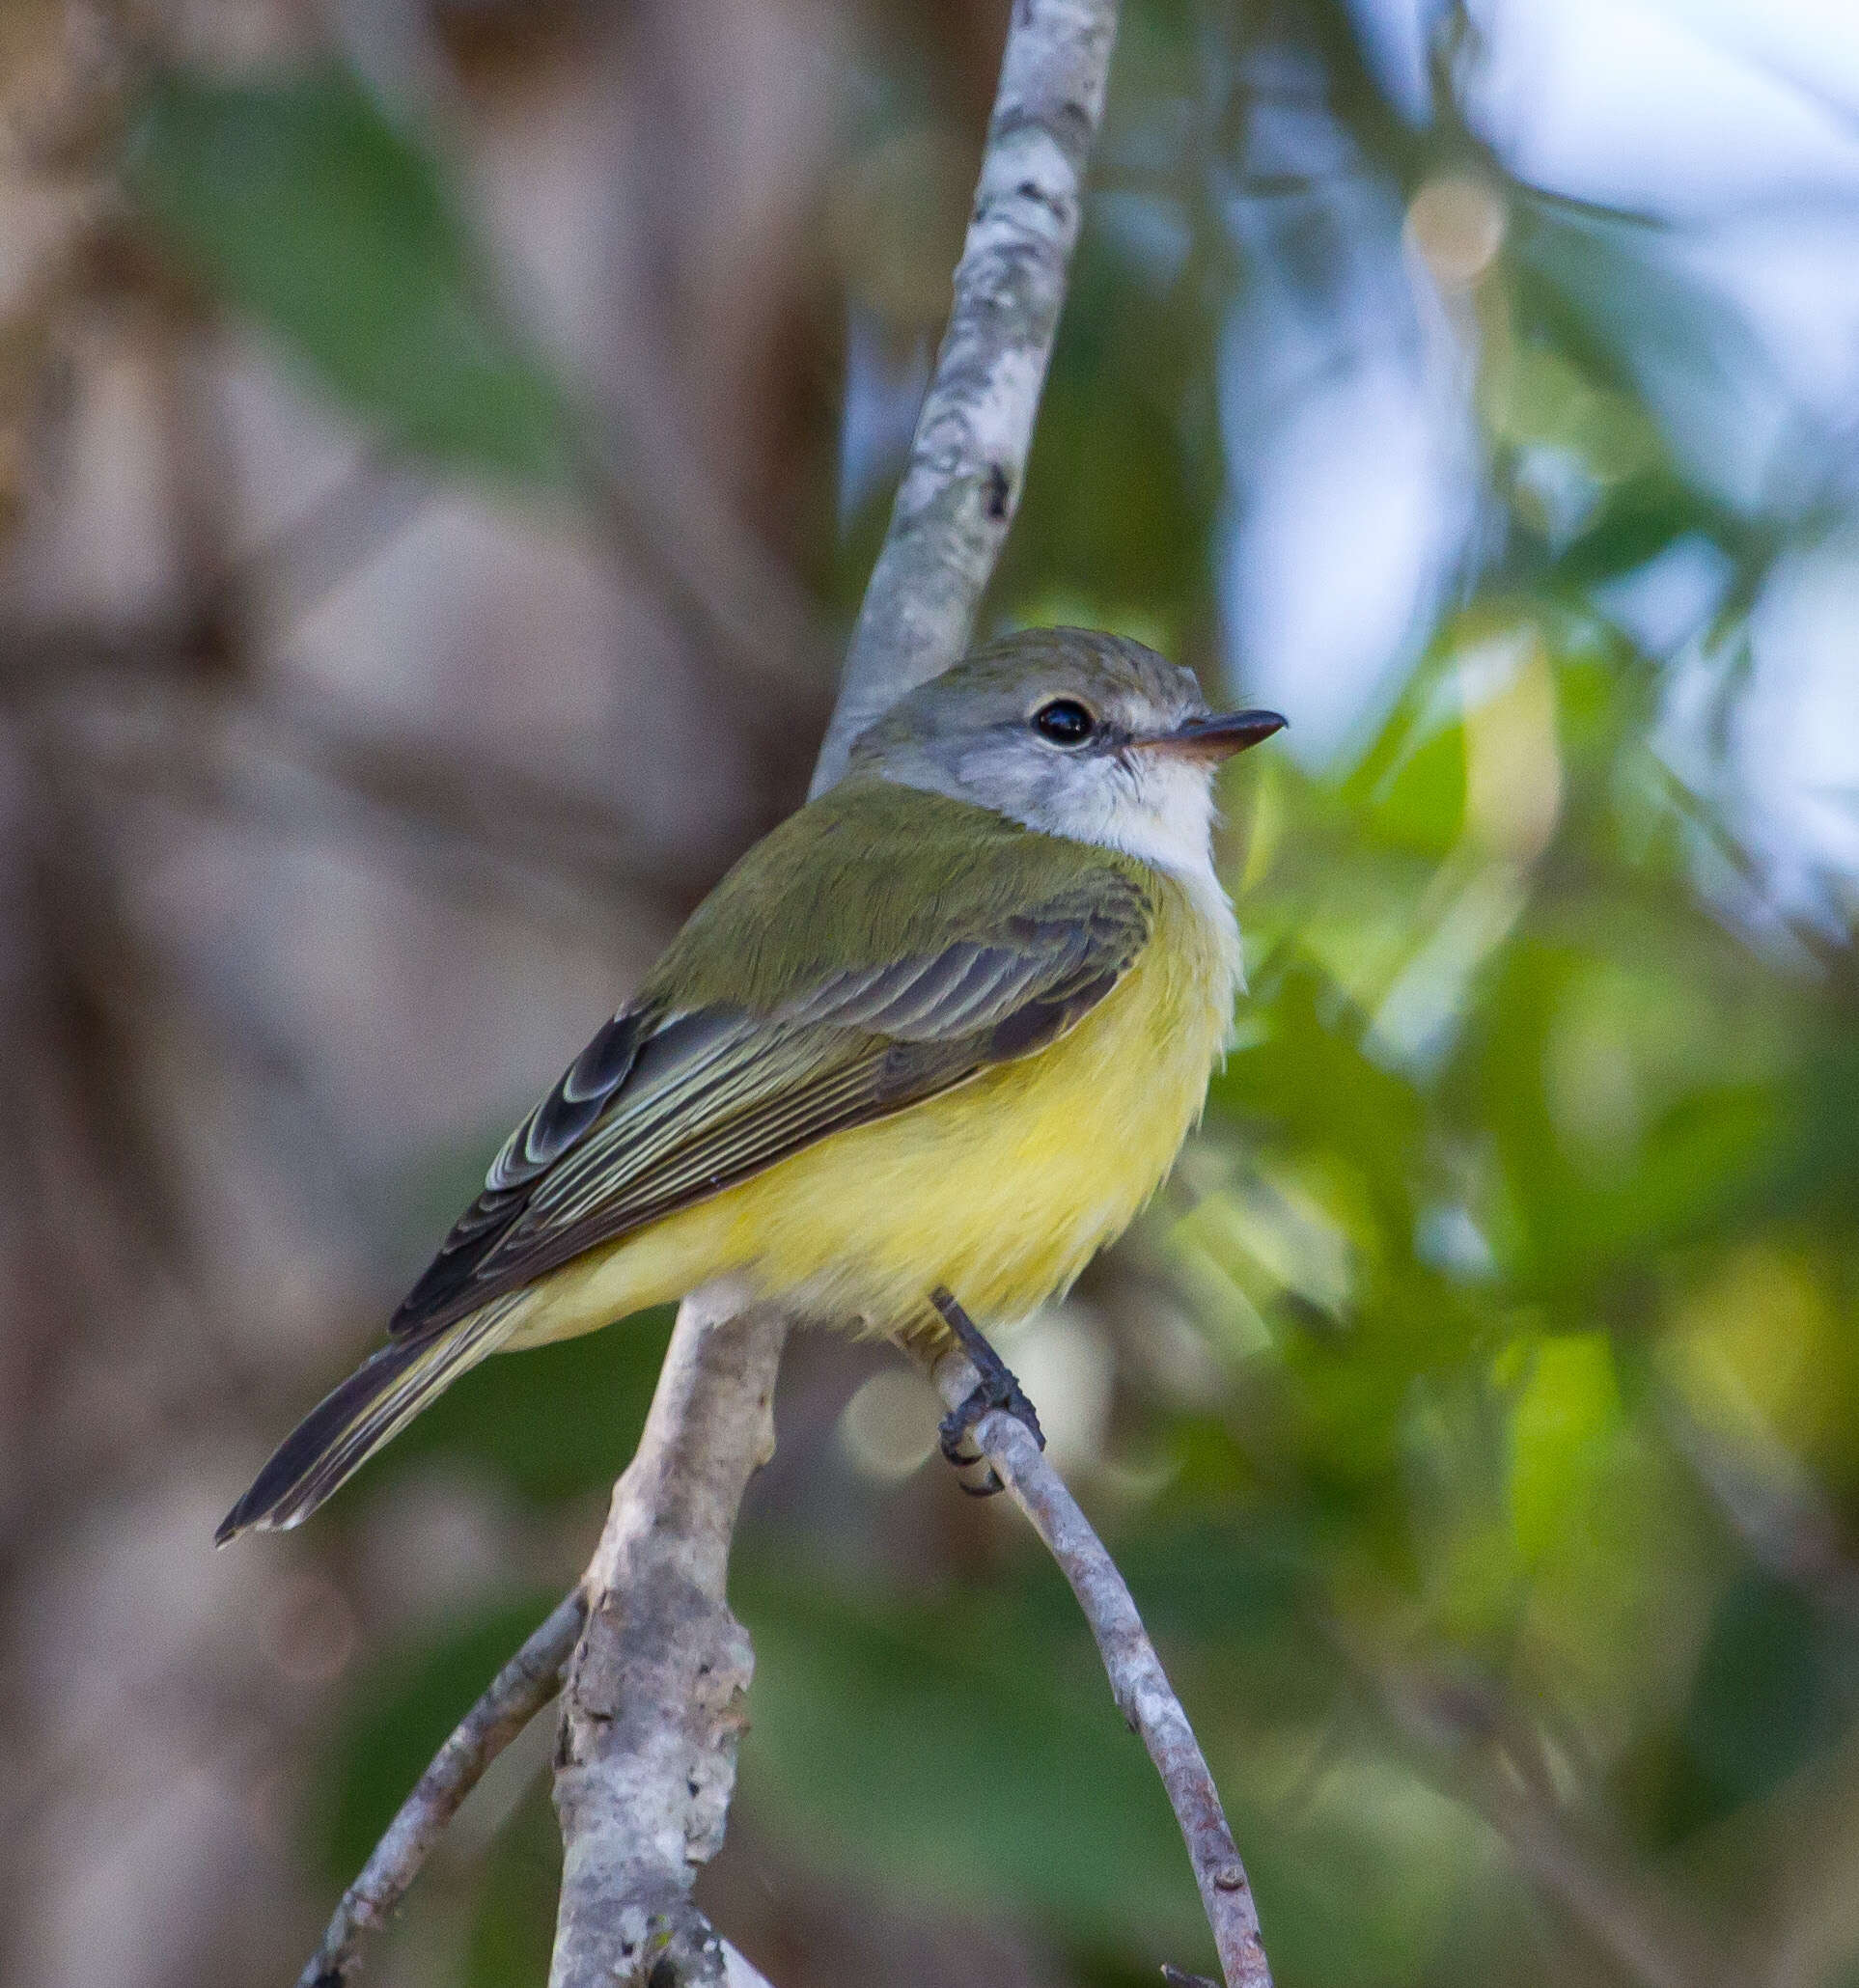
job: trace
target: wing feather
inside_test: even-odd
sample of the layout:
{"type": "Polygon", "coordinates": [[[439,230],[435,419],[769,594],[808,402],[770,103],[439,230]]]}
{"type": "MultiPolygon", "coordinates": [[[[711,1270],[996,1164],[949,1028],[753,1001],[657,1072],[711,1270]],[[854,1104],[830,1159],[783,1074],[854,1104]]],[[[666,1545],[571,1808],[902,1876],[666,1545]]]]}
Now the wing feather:
{"type": "Polygon", "coordinates": [[[583,1252],[734,1185],[834,1132],[882,1117],[1052,1041],[1113,989],[1146,942],[1151,910],[1146,889],[1126,870],[1103,868],[1083,883],[1073,874],[1035,907],[895,961],[822,974],[759,1013],[719,1004],[680,1013],[648,1001],[607,1022],[500,1151],[478,1197],[396,1315],[394,1333],[430,1332],[540,1277],[583,1252]]]}

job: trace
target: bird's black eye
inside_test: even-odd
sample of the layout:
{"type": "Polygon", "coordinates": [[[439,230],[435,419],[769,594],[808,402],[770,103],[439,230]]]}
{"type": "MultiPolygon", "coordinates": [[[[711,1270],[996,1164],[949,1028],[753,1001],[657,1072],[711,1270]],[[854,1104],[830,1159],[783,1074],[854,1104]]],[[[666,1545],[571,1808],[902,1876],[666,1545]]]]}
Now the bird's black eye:
{"type": "Polygon", "coordinates": [[[1032,721],[1035,730],[1048,742],[1064,747],[1076,747],[1090,739],[1097,728],[1097,720],[1084,704],[1072,699],[1057,699],[1042,705],[1034,713],[1032,721]]]}

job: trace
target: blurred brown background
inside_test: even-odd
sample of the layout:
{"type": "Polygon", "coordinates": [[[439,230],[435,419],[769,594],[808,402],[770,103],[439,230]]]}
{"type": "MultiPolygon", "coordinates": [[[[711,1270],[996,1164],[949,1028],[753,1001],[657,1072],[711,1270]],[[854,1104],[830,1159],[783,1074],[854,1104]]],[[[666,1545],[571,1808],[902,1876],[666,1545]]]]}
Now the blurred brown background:
{"type": "MultiPolygon", "coordinates": [[[[1020,523],[985,620],[1116,625],[1292,716],[1285,753],[1232,777],[1227,855],[1254,984],[1205,1131],[1138,1233],[1009,1351],[1156,1627],[1235,1810],[1282,1984],[1859,1983],[1859,1142],[1852,930],[1859,684],[1859,33],[1844,5],[1135,1],[1126,11],[1089,223],[1020,523]]],[[[649,1394],[664,1320],[480,1370],[302,1533],[210,1551],[211,1528],[278,1435],[367,1348],[496,1146],[735,854],[800,798],[948,297],[1006,17],[984,0],[9,0],[0,15],[0,1976],[28,1988],[163,1988],[292,1978],[339,1891],[451,1722],[581,1567],[649,1394]]],[[[779,1982],[1119,1987],[1207,1957],[1180,1847],[1054,1578],[1006,1514],[970,1505],[933,1464],[929,1397],[883,1351],[806,1339],[788,1357],[779,1458],[758,1484],[735,1580],[762,1664],[730,1848],[703,1885],[719,1924],[779,1982]]],[[[475,1795],[369,1978],[488,1988],[544,1978],[555,1873],[542,1720],[475,1795]]]]}

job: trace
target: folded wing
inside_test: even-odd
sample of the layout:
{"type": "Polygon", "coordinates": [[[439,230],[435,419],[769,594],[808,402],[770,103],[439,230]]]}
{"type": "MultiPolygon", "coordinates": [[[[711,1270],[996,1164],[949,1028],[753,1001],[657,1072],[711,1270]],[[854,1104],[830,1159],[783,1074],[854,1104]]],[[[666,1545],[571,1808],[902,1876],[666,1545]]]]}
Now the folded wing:
{"type": "Polygon", "coordinates": [[[1138,877],[1119,866],[1097,866],[1083,876],[1068,871],[1040,900],[997,920],[963,919],[970,930],[884,963],[816,975],[754,1010],[718,1003],[681,1013],[647,1002],[607,1023],[499,1153],[480,1198],[460,1220],[392,1322],[396,1335],[430,1334],[581,1254],[732,1186],[832,1133],[883,1117],[960,1083],[990,1065],[1044,1048],[1113,989],[1140,952],[1149,932],[1150,903],[1138,877]]]}

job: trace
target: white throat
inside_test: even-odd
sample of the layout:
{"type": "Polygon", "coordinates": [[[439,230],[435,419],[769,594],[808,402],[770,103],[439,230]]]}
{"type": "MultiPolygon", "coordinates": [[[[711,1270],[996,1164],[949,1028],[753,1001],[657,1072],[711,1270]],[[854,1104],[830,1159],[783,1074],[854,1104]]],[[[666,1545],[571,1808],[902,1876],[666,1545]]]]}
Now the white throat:
{"type": "Polygon", "coordinates": [[[1053,825],[1060,832],[1123,851],[1189,884],[1220,890],[1210,856],[1215,814],[1208,769],[1186,762],[1133,754],[1132,777],[1107,785],[1094,805],[1061,811],[1077,818],[1053,825]]]}
{"type": "Polygon", "coordinates": [[[1078,809],[1076,820],[1029,823],[1117,850],[1160,870],[1181,884],[1207,923],[1222,959],[1231,991],[1218,996],[1219,1005],[1230,1006],[1233,992],[1245,991],[1242,944],[1233,907],[1212,863],[1212,833],[1216,818],[1210,768],[1189,762],[1137,756],[1132,780],[1117,782],[1103,797],[1106,804],[1095,810],[1078,809]]]}
{"type": "Polygon", "coordinates": [[[1212,833],[1215,820],[1211,767],[1137,751],[1126,755],[1114,766],[1100,761],[1085,777],[1025,786],[1016,793],[1009,781],[995,780],[992,794],[977,792],[980,782],[963,782],[930,760],[886,764],[883,776],[993,810],[1037,831],[1119,851],[1179,881],[1209,925],[1235,988],[1244,987],[1239,936],[1232,906],[1212,863],[1212,833]]]}

